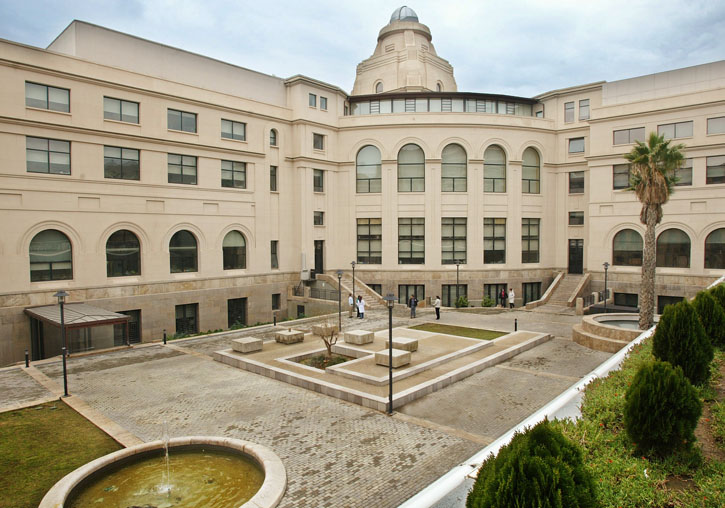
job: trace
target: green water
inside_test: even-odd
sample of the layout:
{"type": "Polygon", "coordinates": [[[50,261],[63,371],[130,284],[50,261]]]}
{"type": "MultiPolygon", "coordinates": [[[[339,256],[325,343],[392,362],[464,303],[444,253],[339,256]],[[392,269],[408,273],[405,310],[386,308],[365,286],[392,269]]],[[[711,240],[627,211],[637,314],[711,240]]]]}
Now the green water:
{"type": "Polygon", "coordinates": [[[260,488],[264,480],[264,473],[258,465],[243,455],[219,451],[190,450],[176,451],[172,449],[169,454],[170,484],[167,480],[165,456],[145,458],[108,473],[88,485],[65,506],[72,508],[100,507],[107,508],[125,508],[137,506],[146,508],[189,507],[222,508],[236,508],[249,500],[260,488]]]}

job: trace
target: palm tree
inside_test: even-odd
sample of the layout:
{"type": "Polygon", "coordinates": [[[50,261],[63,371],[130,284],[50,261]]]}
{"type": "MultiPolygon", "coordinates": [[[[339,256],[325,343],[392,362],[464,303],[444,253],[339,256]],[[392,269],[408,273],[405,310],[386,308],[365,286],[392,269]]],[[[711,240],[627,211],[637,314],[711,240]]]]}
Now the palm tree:
{"type": "Polygon", "coordinates": [[[653,325],[654,315],[654,300],[656,257],[655,226],[662,221],[662,207],[668,200],[677,180],[674,173],[684,162],[684,156],[682,152],[684,145],[680,144],[670,146],[670,140],[666,140],[655,132],[651,132],[647,144],[637,140],[633,149],[623,157],[631,163],[630,190],[634,191],[642,206],[640,220],[646,227],[644,242],[640,296],[639,328],[643,330],[648,329],[653,325]]]}

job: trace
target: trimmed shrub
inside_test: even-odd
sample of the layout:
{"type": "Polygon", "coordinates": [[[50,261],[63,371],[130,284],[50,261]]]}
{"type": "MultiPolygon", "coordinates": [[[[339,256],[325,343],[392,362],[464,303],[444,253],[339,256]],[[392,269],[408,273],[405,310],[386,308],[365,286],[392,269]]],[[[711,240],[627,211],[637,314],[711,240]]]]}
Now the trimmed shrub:
{"type": "Polygon", "coordinates": [[[697,294],[693,302],[693,306],[698,315],[707,335],[713,345],[721,347],[725,344],[725,311],[714,296],[709,292],[704,291],[697,294]]]}
{"type": "Polygon", "coordinates": [[[477,479],[466,500],[466,508],[555,507],[598,507],[594,480],[584,465],[580,449],[545,420],[522,433],[516,433],[509,444],[501,448],[497,456],[490,455],[481,466],[477,479]]]}
{"type": "Polygon", "coordinates": [[[681,367],[684,374],[693,385],[703,385],[710,376],[710,364],[714,356],[713,348],[699,319],[693,307],[686,299],[676,304],[666,306],[657,326],[653,338],[653,356],[657,359],[681,367]]]}
{"type": "Polygon", "coordinates": [[[694,431],[702,412],[702,404],[695,389],[684,375],[680,367],[674,367],[666,362],[654,361],[643,365],[638,371],[626,393],[626,400],[624,410],[624,424],[628,434],[635,444],[638,452],[646,454],[652,453],[663,456],[681,449],[690,449],[695,441],[694,431]]]}
{"type": "Polygon", "coordinates": [[[721,307],[725,310],[725,284],[719,284],[709,290],[710,294],[718,301],[721,307]]]}
{"type": "Polygon", "coordinates": [[[493,307],[497,304],[496,303],[494,300],[487,296],[484,296],[483,300],[482,301],[482,307],[493,307]]]}
{"type": "Polygon", "coordinates": [[[469,302],[468,298],[464,295],[462,295],[456,300],[455,305],[456,308],[465,308],[469,306],[469,302]]]}

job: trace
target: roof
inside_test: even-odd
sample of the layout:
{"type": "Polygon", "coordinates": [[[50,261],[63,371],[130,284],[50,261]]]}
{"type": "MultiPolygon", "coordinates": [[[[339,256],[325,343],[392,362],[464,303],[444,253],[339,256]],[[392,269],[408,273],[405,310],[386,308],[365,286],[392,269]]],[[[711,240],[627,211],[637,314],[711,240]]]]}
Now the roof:
{"type": "MultiPolygon", "coordinates": [[[[80,328],[120,323],[124,323],[129,320],[129,316],[99,308],[85,303],[66,303],[64,306],[64,323],[66,328],[80,328]]],[[[57,327],[61,327],[60,316],[60,305],[48,305],[44,306],[27,308],[23,311],[30,316],[57,327]]]]}

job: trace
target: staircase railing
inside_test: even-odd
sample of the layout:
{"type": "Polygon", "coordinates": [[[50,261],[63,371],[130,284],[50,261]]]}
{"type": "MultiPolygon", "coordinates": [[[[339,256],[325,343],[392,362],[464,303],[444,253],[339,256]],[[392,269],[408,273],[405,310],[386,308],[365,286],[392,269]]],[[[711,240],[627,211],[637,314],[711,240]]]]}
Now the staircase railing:
{"type": "Polygon", "coordinates": [[[526,303],[525,308],[529,310],[545,304],[549,301],[554,291],[559,285],[564,276],[564,272],[559,272],[550,285],[541,297],[540,299],[526,303]]]}

